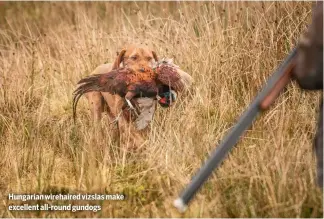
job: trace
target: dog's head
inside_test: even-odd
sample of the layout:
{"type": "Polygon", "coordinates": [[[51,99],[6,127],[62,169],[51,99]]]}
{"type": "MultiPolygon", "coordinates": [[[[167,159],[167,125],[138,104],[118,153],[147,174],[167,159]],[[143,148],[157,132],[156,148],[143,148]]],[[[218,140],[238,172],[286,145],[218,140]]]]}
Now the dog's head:
{"type": "Polygon", "coordinates": [[[140,46],[136,46],[132,45],[127,47],[120,52],[119,53],[114,63],[113,68],[114,69],[116,69],[122,66],[123,67],[128,67],[133,69],[137,71],[144,71],[148,68],[152,68],[154,64],[158,61],[158,57],[154,51],[148,48],[140,46]]]}

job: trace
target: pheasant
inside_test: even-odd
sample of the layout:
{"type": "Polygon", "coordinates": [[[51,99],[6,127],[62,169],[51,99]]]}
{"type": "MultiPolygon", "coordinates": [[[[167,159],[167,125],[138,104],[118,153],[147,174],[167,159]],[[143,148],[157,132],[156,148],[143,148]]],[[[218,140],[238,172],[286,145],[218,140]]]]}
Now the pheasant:
{"type": "Polygon", "coordinates": [[[128,68],[120,68],[104,74],[100,74],[92,75],[82,79],[78,83],[79,87],[74,91],[73,106],[73,117],[75,120],[76,114],[76,109],[78,101],[83,94],[93,91],[108,92],[112,94],[117,94],[125,99],[130,108],[134,110],[134,108],[130,100],[135,97],[153,97],[159,99],[158,93],[163,91],[163,87],[168,86],[177,92],[182,91],[185,87],[185,83],[177,71],[179,67],[174,64],[171,59],[163,59],[155,64],[153,68],[144,69],[144,71],[138,71],[128,68]]]}

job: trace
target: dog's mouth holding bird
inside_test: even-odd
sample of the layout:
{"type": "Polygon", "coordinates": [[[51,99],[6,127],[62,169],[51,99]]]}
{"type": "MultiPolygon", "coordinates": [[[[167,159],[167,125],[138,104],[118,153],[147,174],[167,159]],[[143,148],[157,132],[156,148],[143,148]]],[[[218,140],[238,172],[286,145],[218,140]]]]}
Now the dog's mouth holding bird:
{"type": "MultiPolygon", "coordinates": [[[[78,88],[74,91],[73,106],[73,117],[76,118],[76,109],[78,101],[83,94],[93,91],[108,92],[112,94],[116,94],[124,98],[127,105],[136,112],[136,110],[131,101],[133,98],[142,97],[146,97],[155,98],[159,100],[167,97],[161,97],[160,94],[165,94],[167,88],[174,90],[178,92],[182,91],[185,86],[178,72],[179,67],[173,63],[172,59],[163,59],[154,64],[152,68],[147,68],[140,70],[127,67],[123,67],[116,69],[104,74],[100,74],[92,75],[82,79],[78,83],[78,88]]],[[[171,94],[170,99],[175,98],[171,94]]],[[[168,101],[162,100],[166,103],[168,101]]]]}

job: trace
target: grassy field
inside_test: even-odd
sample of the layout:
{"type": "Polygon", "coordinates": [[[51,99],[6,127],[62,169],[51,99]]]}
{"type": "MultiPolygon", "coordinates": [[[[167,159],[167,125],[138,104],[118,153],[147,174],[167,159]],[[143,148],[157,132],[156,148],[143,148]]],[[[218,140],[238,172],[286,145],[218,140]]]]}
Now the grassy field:
{"type": "Polygon", "coordinates": [[[105,2],[1,2],[0,7],[0,189],[1,196],[0,216],[5,217],[213,217],[323,217],[323,200],[321,190],[316,187],[315,159],[312,148],[312,141],[315,131],[320,93],[303,91],[294,83],[290,84],[270,110],[261,115],[223,164],[204,186],[184,214],[178,213],[172,203],[191,177],[253,99],[272,72],[294,46],[310,20],[311,6],[309,2],[105,2]],[[173,57],[176,63],[193,76],[195,82],[190,91],[180,96],[175,106],[169,109],[158,108],[144,147],[140,152],[127,151],[112,138],[110,126],[103,120],[102,127],[103,136],[93,127],[84,97],[80,100],[77,125],[72,124],[72,93],[79,79],[87,75],[99,64],[113,61],[117,53],[126,43],[143,42],[151,45],[160,57],[173,57]],[[22,194],[37,193],[88,193],[95,194],[123,193],[128,197],[123,201],[33,201],[25,202],[8,200],[8,193],[22,194]],[[7,211],[9,204],[82,204],[102,205],[102,210],[97,212],[85,211],[7,211]]]}

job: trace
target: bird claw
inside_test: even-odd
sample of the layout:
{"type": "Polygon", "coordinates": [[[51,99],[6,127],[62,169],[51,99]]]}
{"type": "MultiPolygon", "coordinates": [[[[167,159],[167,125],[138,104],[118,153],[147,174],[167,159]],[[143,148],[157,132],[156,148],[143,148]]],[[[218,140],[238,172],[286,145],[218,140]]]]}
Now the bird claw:
{"type": "Polygon", "coordinates": [[[131,100],[126,99],[126,101],[129,107],[133,110],[135,110],[135,108],[130,101],[131,100]]]}
{"type": "Polygon", "coordinates": [[[131,104],[130,100],[126,99],[127,105],[128,103],[129,108],[135,112],[136,116],[140,116],[139,115],[136,110],[132,103],[131,104]]]}

